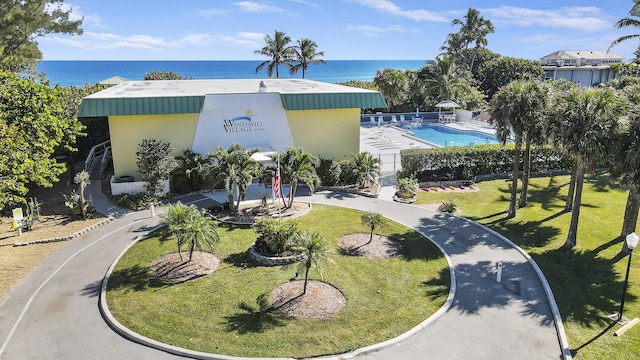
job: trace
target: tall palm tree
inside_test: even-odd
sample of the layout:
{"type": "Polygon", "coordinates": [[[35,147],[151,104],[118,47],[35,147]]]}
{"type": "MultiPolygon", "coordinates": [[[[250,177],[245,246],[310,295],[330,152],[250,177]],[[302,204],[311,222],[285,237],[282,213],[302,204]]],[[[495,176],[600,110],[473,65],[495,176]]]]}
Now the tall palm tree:
{"type": "MultiPolygon", "coordinates": [[[[640,29],[640,19],[636,19],[632,17],[640,17],[640,0],[633,0],[634,4],[629,12],[630,17],[626,17],[618,20],[614,26],[615,29],[634,28],[640,29]]],[[[609,47],[609,51],[613,47],[619,44],[628,40],[635,39],[640,39],[640,33],[636,34],[631,34],[622,36],[612,41],[609,47]]],[[[640,58],[640,44],[635,52],[636,58],[640,58]]]]}
{"type": "Polygon", "coordinates": [[[283,32],[275,31],[274,37],[267,35],[264,36],[265,45],[262,49],[254,51],[254,53],[268,57],[270,59],[263,62],[257,66],[255,72],[257,73],[267,65],[267,76],[271,78],[275,71],[275,77],[279,78],[279,73],[278,69],[279,65],[284,64],[290,68],[292,59],[294,55],[294,47],[289,45],[292,39],[283,32]]]}
{"type": "Polygon", "coordinates": [[[296,244],[293,248],[294,251],[299,252],[302,256],[299,265],[298,272],[304,269],[305,273],[303,291],[302,295],[305,295],[307,288],[309,271],[311,267],[315,267],[320,273],[321,269],[321,262],[329,259],[329,251],[322,235],[316,232],[311,233],[306,231],[297,235],[296,244]]]}
{"type": "Polygon", "coordinates": [[[349,153],[348,156],[354,164],[356,183],[362,188],[366,187],[367,184],[377,184],[378,179],[381,171],[380,166],[380,159],[367,152],[363,152],[358,154],[349,153]]]}
{"type": "Polygon", "coordinates": [[[409,81],[407,72],[395,69],[385,69],[377,71],[373,81],[383,95],[388,105],[388,111],[392,111],[395,106],[403,103],[407,99],[409,81]]]}
{"type": "Polygon", "coordinates": [[[374,231],[376,227],[381,228],[384,224],[384,218],[381,214],[374,212],[367,212],[362,215],[361,220],[363,224],[370,227],[370,239],[365,245],[371,243],[373,236],[374,231]]]}
{"type": "Polygon", "coordinates": [[[184,230],[185,241],[189,249],[189,257],[188,261],[191,261],[194,250],[209,250],[213,249],[215,243],[219,242],[219,237],[216,222],[204,215],[204,210],[198,210],[192,205],[193,209],[184,230]]]}
{"type": "Polygon", "coordinates": [[[557,99],[550,122],[550,127],[555,130],[551,132],[552,142],[566,153],[574,158],[576,169],[576,180],[574,200],[571,219],[566,241],[562,247],[566,250],[570,250],[577,244],[577,230],[580,211],[582,191],[585,173],[599,161],[606,157],[611,151],[611,136],[615,133],[618,126],[620,117],[624,115],[627,109],[625,100],[616,95],[612,89],[596,88],[571,89],[557,99]]]}
{"type": "Polygon", "coordinates": [[[545,118],[548,107],[548,91],[543,83],[537,80],[529,81],[521,81],[517,80],[500,89],[491,101],[490,108],[491,117],[490,121],[496,125],[496,134],[499,140],[504,144],[513,136],[515,147],[513,167],[513,174],[510,203],[506,218],[512,218],[516,216],[516,209],[517,187],[519,175],[520,157],[523,143],[525,145],[525,164],[526,180],[523,178],[523,188],[520,203],[521,207],[526,205],[528,177],[530,158],[530,148],[541,132],[542,124],[540,120],[545,118]]]}
{"type": "MultiPolygon", "coordinates": [[[[181,260],[183,260],[181,249],[182,245],[186,242],[186,233],[185,229],[190,217],[192,216],[193,210],[190,206],[186,206],[179,202],[169,205],[165,214],[161,215],[163,222],[167,225],[170,234],[176,235],[178,252],[181,260]]],[[[160,241],[166,241],[168,237],[161,237],[160,241]]]]}
{"type": "Polygon", "coordinates": [[[445,41],[439,50],[444,52],[438,55],[441,56],[446,55],[452,57],[461,64],[463,63],[463,56],[465,45],[462,37],[460,33],[449,33],[445,39],[445,41]]]}
{"type": "Polygon", "coordinates": [[[175,170],[174,174],[183,175],[189,182],[189,188],[193,191],[202,190],[202,188],[205,184],[210,171],[212,160],[209,156],[204,156],[189,149],[183,151],[183,155],[175,157],[179,163],[179,167],[175,170]]]}
{"type": "Polygon", "coordinates": [[[325,55],[323,51],[317,52],[317,45],[314,41],[305,38],[297,41],[297,45],[293,47],[293,60],[298,63],[289,68],[292,75],[297,73],[300,70],[302,70],[302,78],[305,79],[305,74],[310,64],[316,64],[325,63],[324,59],[317,59],[325,55]]]}
{"type": "Polygon", "coordinates": [[[247,190],[252,181],[254,176],[258,175],[259,163],[251,158],[251,155],[258,151],[257,149],[246,151],[241,145],[234,143],[226,151],[222,146],[218,146],[216,152],[208,155],[217,161],[213,169],[214,177],[217,180],[222,182],[227,193],[230,210],[233,212],[237,212],[240,200],[244,198],[247,190]],[[234,205],[234,190],[236,194],[236,205],[234,205]]]}
{"type": "Polygon", "coordinates": [[[467,13],[462,20],[460,19],[454,19],[451,26],[460,25],[459,33],[463,44],[464,44],[464,63],[468,65],[468,69],[472,71],[478,49],[484,47],[488,44],[486,37],[489,34],[494,32],[494,27],[490,20],[484,19],[477,9],[469,8],[467,13]],[[471,56],[469,56],[469,48],[473,43],[473,50],[471,56]]]}
{"type": "MultiPolygon", "coordinates": [[[[299,183],[303,183],[309,188],[312,193],[319,184],[320,180],[316,172],[316,168],[320,165],[320,160],[313,155],[304,151],[300,148],[288,147],[284,155],[280,155],[281,178],[283,183],[290,185],[289,200],[287,206],[289,209],[293,204],[299,183]]],[[[284,193],[281,191],[282,196],[284,202],[284,193]]]]}

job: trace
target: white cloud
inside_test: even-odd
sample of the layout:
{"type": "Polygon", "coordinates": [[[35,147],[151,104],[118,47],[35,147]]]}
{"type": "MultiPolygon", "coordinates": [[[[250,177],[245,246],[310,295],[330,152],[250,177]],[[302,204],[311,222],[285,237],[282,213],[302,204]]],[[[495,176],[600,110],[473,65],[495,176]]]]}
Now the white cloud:
{"type": "Polygon", "coordinates": [[[206,34],[188,34],[181,39],[180,39],[179,43],[185,43],[206,46],[215,43],[227,44],[235,47],[250,48],[257,48],[262,46],[264,35],[255,33],[243,32],[234,35],[206,34]]]}
{"type": "Polygon", "coordinates": [[[313,8],[319,8],[320,6],[319,4],[314,2],[303,0],[288,0],[292,2],[301,4],[306,5],[313,8]]]}
{"type": "Polygon", "coordinates": [[[401,26],[397,25],[392,25],[384,27],[375,26],[367,25],[348,25],[348,30],[359,32],[365,36],[370,37],[375,37],[380,36],[387,33],[396,32],[417,32],[420,30],[412,29],[406,29],[401,26]]]}
{"type": "Polygon", "coordinates": [[[211,9],[206,9],[196,10],[196,14],[200,16],[207,17],[211,17],[221,15],[226,15],[227,11],[221,9],[213,8],[209,8],[211,9]]]}
{"type": "Polygon", "coordinates": [[[95,14],[85,14],[80,6],[69,3],[54,4],[48,3],[45,7],[45,11],[51,12],[54,10],[59,9],[66,12],[70,12],[69,20],[74,21],[82,20],[84,25],[90,25],[98,27],[104,27],[102,24],[102,19],[99,15],[95,14]]]}
{"type": "Polygon", "coordinates": [[[481,13],[495,24],[500,23],[527,27],[540,26],[556,28],[562,28],[575,29],[585,31],[596,31],[606,29],[611,29],[613,24],[609,15],[606,15],[600,8],[594,7],[563,7],[553,10],[544,10],[505,6],[489,9],[482,9],[481,13]]]}
{"type": "Polygon", "coordinates": [[[412,10],[405,10],[391,1],[385,0],[350,0],[353,2],[363,6],[371,8],[383,13],[406,18],[416,21],[423,21],[446,22],[451,21],[446,17],[437,13],[422,9],[412,10]]]}
{"type": "Polygon", "coordinates": [[[172,46],[176,46],[176,43],[168,42],[162,38],[145,35],[133,35],[127,37],[109,33],[103,33],[85,32],[82,37],[73,37],[75,38],[53,36],[42,38],[41,42],[51,42],[63,44],[72,47],[88,50],[113,49],[123,48],[134,49],[151,49],[164,48],[172,46]]]}
{"type": "Polygon", "coordinates": [[[247,1],[243,1],[239,2],[232,3],[243,11],[257,13],[284,13],[285,10],[276,6],[272,6],[267,4],[257,2],[247,1]]]}

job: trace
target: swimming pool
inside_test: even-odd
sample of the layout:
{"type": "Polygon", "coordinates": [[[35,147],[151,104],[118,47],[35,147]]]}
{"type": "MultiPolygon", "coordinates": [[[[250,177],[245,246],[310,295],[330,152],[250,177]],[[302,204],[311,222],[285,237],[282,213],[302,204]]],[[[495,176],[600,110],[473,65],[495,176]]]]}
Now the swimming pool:
{"type": "Polygon", "coordinates": [[[495,136],[475,131],[467,131],[459,130],[437,125],[424,125],[411,128],[414,137],[445,147],[454,146],[462,146],[488,144],[495,144],[499,143],[498,139],[495,136]]]}

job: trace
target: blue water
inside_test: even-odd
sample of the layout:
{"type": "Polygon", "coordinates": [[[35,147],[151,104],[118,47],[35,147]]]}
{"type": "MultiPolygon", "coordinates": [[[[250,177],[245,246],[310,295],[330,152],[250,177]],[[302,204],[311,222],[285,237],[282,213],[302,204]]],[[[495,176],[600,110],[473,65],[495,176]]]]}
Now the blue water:
{"type": "Polygon", "coordinates": [[[453,146],[462,146],[488,144],[495,144],[499,143],[497,137],[480,132],[458,130],[436,125],[424,125],[410,129],[414,132],[413,136],[426,141],[446,147],[453,146]]]}
{"type": "MultiPolygon", "coordinates": [[[[42,61],[38,67],[38,72],[43,73],[52,86],[58,84],[62,86],[82,86],[88,83],[92,84],[114,76],[119,76],[132,80],[142,80],[145,74],[154,70],[175,72],[184,77],[192,77],[196,79],[263,79],[267,77],[265,68],[256,74],[255,69],[263,60],[246,60],[244,61],[42,61]]],[[[327,60],[325,64],[311,64],[305,75],[306,79],[332,83],[354,80],[365,81],[372,81],[376,74],[377,70],[385,69],[416,70],[426,65],[426,60],[327,60]]],[[[286,66],[279,66],[279,74],[281,78],[302,78],[301,71],[294,75],[290,75],[286,66]]]]}

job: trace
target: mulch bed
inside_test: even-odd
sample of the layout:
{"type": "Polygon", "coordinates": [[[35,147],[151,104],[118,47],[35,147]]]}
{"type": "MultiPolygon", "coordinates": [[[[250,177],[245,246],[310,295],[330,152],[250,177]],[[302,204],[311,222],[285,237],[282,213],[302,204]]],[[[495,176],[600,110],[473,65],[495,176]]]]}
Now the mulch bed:
{"type": "Polygon", "coordinates": [[[189,261],[189,253],[186,251],[182,253],[183,260],[178,253],[174,253],[164,254],[152,262],[150,268],[154,275],[165,281],[172,283],[178,283],[199,278],[210,274],[216,270],[220,263],[220,259],[213,254],[206,252],[194,251],[191,261],[189,261]]]}
{"type": "Polygon", "coordinates": [[[370,233],[354,233],[341,236],[338,240],[338,246],[348,254],[356,256],[362,256],[371,259],[386,259],[398,255],[402,250],[402,246],[399,242],[385,236],[374,234],[372,241],[369,243],[370,233]]]}
{"type": "Polygon", "coordinates": [[[299,318],[318,319],[323,319],[331,317],[341,311],[346,305],[347,299],[338,289],[331,285],[321,281],[311,280],[308,281],[306,294],[302,295],[303,291],[304,281],[300,280],[285,283],[273,290],[269,296],[269,301],[275,310],[286,315],[299,318]]]}

